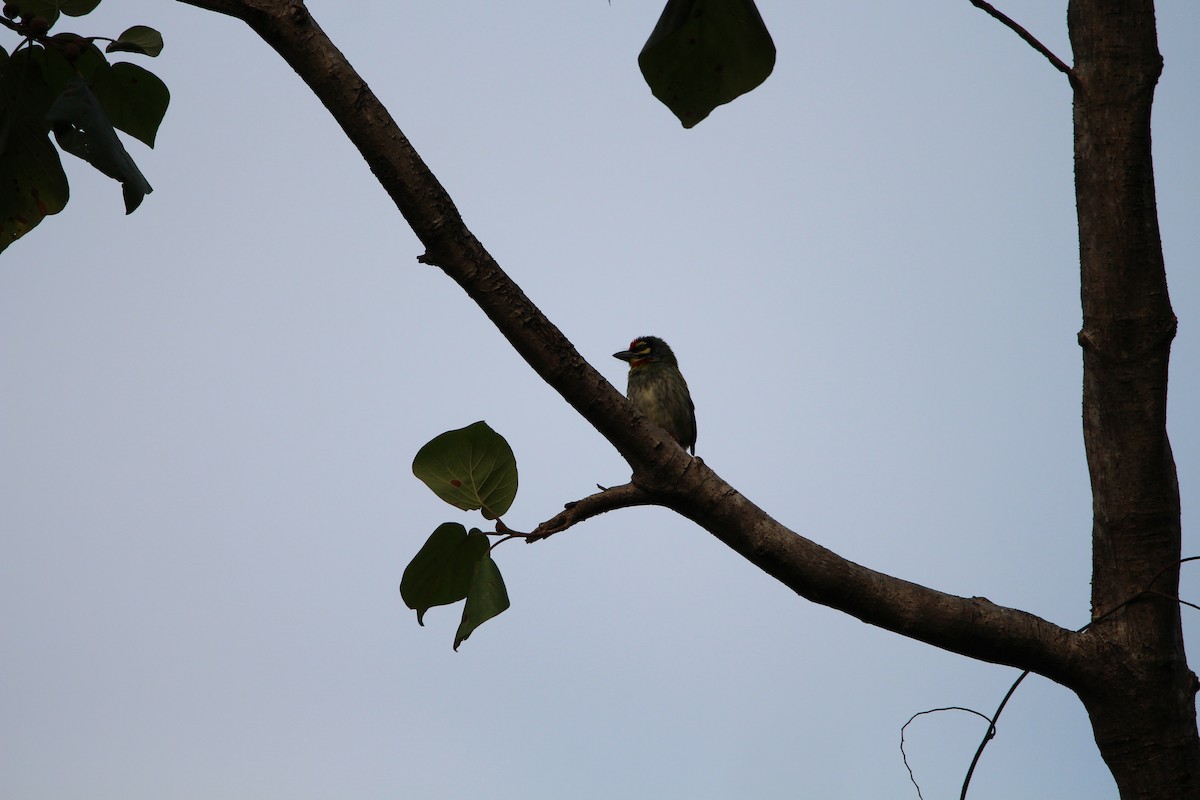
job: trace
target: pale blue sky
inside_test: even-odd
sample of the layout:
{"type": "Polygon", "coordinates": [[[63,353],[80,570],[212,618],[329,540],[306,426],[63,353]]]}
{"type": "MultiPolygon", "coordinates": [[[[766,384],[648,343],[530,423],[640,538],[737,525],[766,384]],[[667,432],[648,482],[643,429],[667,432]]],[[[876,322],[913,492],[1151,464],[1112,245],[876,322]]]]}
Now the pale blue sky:
{"type": "MultiPolygon", "coordinates": [[[[439,522],[475,520],[440,503],[409,471],[416,449],[439,432],[485,419],[514,445],[523,483],[508,524],[530,528],[570,500],[629,476],[617,453],[532,373],[447,277],[415,261],[422,249],[336,125],[279,58],[235,21],[171,2],[110,2],[68,30],[113,34],[136,22],[162,29],[168,47],[151,64],[174,96],[155,150],[127,145],[156,191],[127,219],[115,184],[70,161],[72,203],[0,258],[0,796],[14,800],[341,799],[915,798],[898,750],[899,726],[920,709],[963,704],[990,714],[1017,673],[935,650],[800,600],[695,527],[663,510],[636,509],[595,520],[534,547],[511,542],[496,551],[514,607],[451,652],[459,608],[431,610],[420,629],[395,589],[405,564],[439,522]]],[[[780,53],[773,77],[689,132],[649,95],[635,60],[660,11],[653,3],[311,2],[313,13],[380,96],[453,196],[472,230],[588,359],[622,388],[624,365],[608,356],[639,334],[660,334],[674,346],[697,401],[699,456],[785,524],[864,565],[962,595],[982,595],[1075,628],[1088,620],[1090,502],[1079,424],[1078,284],[1068,84],[1042,57],[967,1],[760,3],[780,53]]],[[[1200,553],[1191,513],[1200,475],[1200,284],[1195,273],[1200,5],[1163,0],[1158,17],[1165,63],[1154,128],[1163,237],[1180,331],[1173,353],[1171,425],[1184,499],[1187,555],[1200,553]]],[[[972,800],[1116,798],[1080,706],[1067,691],[1034,676],[1015,695],[972,783],[972,800]]],[[[955,796],[984,724],[968,715],[931,715],[909,728],[908,753],[928,799],[955,796]]],[[[1006,0],[997,3],[1068,62],[1064,2],[1006,0]]],[[[1200,599],[1200,575],[1186,573],[1184,594],[1200,599]]]]}

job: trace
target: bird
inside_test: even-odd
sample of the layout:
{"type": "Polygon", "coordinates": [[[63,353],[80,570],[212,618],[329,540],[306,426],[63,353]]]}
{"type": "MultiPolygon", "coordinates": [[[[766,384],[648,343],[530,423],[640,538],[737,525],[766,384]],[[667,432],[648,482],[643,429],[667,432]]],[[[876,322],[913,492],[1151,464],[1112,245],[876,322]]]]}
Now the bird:
{"type": "Polygon", "coordinates": [[[675,354],[665,341],[655,336],[644,336],[633,340],[627,350],[615,353],[613,357],[629,363],[627,398],[654,423],[669,433],[680,446],[694,455],[697,432],[694,404],[686,382],[679,368],[675,354]]]}

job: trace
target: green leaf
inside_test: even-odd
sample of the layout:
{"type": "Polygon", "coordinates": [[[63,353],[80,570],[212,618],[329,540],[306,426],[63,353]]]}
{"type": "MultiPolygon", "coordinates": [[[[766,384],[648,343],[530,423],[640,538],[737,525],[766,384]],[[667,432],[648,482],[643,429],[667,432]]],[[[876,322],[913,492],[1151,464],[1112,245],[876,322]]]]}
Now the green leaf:
{"type": "Polygon", "coordinates": [[[62,3],[60,0],[22,0],[17,4],[21,11],[23,17],[30,19],[37,17],[43,17],[51,27],[58,20],[62,3]]]}
{"type": "Polygon", "coordinates": [[[101,0],[16,0],[16,4],[24,17],[31,18],[35,16],[41,16],[52,24],[57,20],[60,13],[65,15],[78,17],[88,14],[98,6],[101,0]]]}
{"type": "Polygon", "coordinates": [[[478,562],[488,556],[489,543],[485,535],[474,529],[469,533],[459,523],[444,523],[436,529],[405,569],[400,586],[401,596],[407,606],[417,612],[418,623],[422,625],[425,612],[433,606],[450,604],[468,597],[478,562]]]}
{"type": "Polygon", "coordinates": [[[640,68],[653,94],[677,116],[685,128],[693,127],[709,115],[713,109],[757,87],[771,74],[775,61],[775,47],[753,0],[667,0],[664,10],[638,58],[640,68]]]}
{"type": "Polygon", "coordinates": [[[128,62],[118,62],[94,80],[92,86],[113,126],[153,147],[157,131],[166,113],[170,97],[167,87],[158,77],[139,66],[128,62]]]}
{"type": "Polygon", "coordinates": [[[518,480],[515,457],[507,441],[481,420],[466,427],[440,434],[420,449],[413,462],[413,473],[441,498],[455,507],[465,510],[481,509],[485,519],[497,519],[509,509],[516,495],[518,480]]]}
{"type": "Polygon", "coordinates": [[[97,97],[82,78],[76,78],[55,101],[46,116],[51,125],[56,140],[62,149],[87,161],[99,171],[121,183],[127,214],[136,209],[143,199],[152,189],[118,138],[97,97]]]}
{"type": "MultiPolygon", "coordinates": [[[[35,131],[28,127],[16,125],[9,129],[6,145],[0,156],[0,209],[0,252],[41,222],[47,216],[58,213],[65,207],[69,197],[68,183],[56,150],[45,132],[35,131]]],[[[4,128],[5,120],[0,118],[0,128],[4,128]]]]}
{"type": "Polygon", "coordinates": [[[90,84],[97,75],[109,69],[109,65],[99,49],[93,44],[73,33],[61,33],[51,37],[55,44],[47,47],[35,46],[31,49],[33,57],[41,67],[47,83],[55,98],[66,90],[75,80],[81,77],[90,84]],[[80,56],[73,62],[69,61],[64,54],[63,49],[68,42],[76,43],[80,50],[80,56]]]}
{"type": "Polygon", "coordinates": [[[467,597],[461,622],[456,632],[453,649],[457,650],[460,644],[468,638],[472,632],[485,622],[508,609],[510,605],[504,582],[498,567],[489,554],[485,553],[483,558],[477,562],[467,597]]]}
{"type": "MultiPolygon", "coordinates": [[[[63,14],[76,17],[86,15],[95,9],[102,0],[58,0],[57,4],[63,14]]],[[[21,0],[20,4],[23,8],[25,0],[21,0]]]]}
{"type": "Polygon", "coordinates": [[[164,45],[161,33],[154,29],[146,26],[138,25],[126,30],[113,42],[106,47],[106,52],[129,52],[147,55],[152,57],[160,55],[164,45]]]}
{"type": "Polygon", "coordinates": [[[110,65],[100,48],[93,42],[83,40],[85,44],[79,57],[74,63],[72,70],[71,77],[77,74],[93,86],[109,71],[110,65]]]}
{"type": "Polygon", "coordinates": [[[49,138],[45,116],[54,99],[34,49],[26,48],[11,57],[0,60],[0,252],[37,225],[47,216],[61,211],[69,197],[68,183],[57,152],[49,138]]]}
{"type": "Polygon", "coordinates": [[[169,105],[170,95],[166,86],[156,75],[135,64],[121,61],[110,66],[99,47],[75,34],[65,33],[53,37],[61,42],[76,41],[82,44],[80,55],[73,63],[67,61],[59,48],[37,48],[33,50],[51,89],[56,95],[68,91],[81,76],[99,99],[110,124],[153,147],[157,131],[169,105]]]}

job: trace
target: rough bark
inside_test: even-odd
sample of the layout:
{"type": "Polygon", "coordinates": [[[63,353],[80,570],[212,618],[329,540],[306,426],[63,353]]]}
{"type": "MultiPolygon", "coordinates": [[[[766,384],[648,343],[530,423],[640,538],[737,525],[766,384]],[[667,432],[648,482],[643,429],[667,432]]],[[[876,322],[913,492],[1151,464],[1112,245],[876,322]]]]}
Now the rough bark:
{"type": "Polygon", "coordinates": [[[1200,757],[1194,700],[1195,680],[1185,661],[1177,593],[1181,538],[1179,487],[1166,430],[1168,359],[1177,323],[1169,301],[1157,216],[1150,136],[1151,104],[1163,61],[1158,51],[1152,0],[1071,0],[1067,21],[1075,57],[1074,108],[1075,172],[1081,267],[1084,438],[1093,494],[1093,626],[1086,635],[1103,643],[1104,658],[1091,666],[1096,674],[1081,696],[1089,712],[1099,748],[1126,799],[1200,797],[1200,757]],[[1097,618],[1147,589],[1153,590],[1102,619],[1097,618]]]}
{"type": "MultiPolygon", "coordinates": [[[[387,112],[298,0],[181,0],[190,4],[238,17],[247,23],[292,66],[341,125],[426,248],[422,261],[437,266],[460,285],[536,372],[618,449],[633,469],[633,487],[619,487],[620,496],[586,498],[573,518],[578,520],[624,504],[658,503],[687,517],[802,596],[879,626],[966,656],[1034,671],[1077,691],[1091,715],[1097,742],[1125,798],[1200,799],[1200,743],[1196,732],[1193,677],[1184,658],[1178,606],[1171,598],[1177,592],[1180,527],[1178,489],[1165,428],[1167,363],[1175,322],[1168,299],[1156,217],[1149,139],[1150,104],[1160,67],[1151,0],[1071,0],[1069,18],[1077,66],[1067,71],[1075,92],[1076,160],[1083,289],[1084,429],[1095,499],[1093,623],[1084,633],[1071,632],[1025,612],[933,590],[855,564],[787,529],[649,423],[588,363],[499,266],[465,226],[452,201],[387,112]]],[[[544,524],[539,530],[560,530],[569,513],[544,524]]]]}

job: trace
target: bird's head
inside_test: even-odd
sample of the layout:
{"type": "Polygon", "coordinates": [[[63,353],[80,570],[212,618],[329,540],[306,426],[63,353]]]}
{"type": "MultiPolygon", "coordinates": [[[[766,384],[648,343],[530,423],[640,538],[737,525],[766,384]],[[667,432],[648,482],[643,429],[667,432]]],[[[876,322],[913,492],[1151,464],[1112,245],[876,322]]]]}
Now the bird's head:
{"type": "Polygon", "coordinates": [[[673,352],[667,343],[658,337],[650,336],[644,336],[634,340],[626,351],[614,353],[612,357],[628,362],[631,369],[636,369],[647,364],[661,361],[673,365],[678,365],[673,352]]]}

